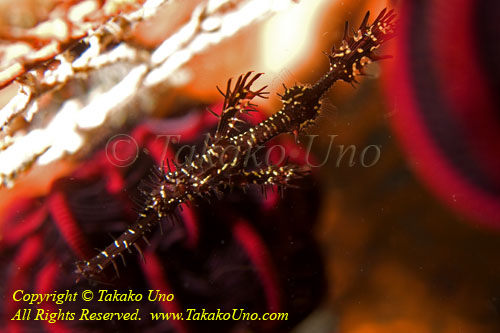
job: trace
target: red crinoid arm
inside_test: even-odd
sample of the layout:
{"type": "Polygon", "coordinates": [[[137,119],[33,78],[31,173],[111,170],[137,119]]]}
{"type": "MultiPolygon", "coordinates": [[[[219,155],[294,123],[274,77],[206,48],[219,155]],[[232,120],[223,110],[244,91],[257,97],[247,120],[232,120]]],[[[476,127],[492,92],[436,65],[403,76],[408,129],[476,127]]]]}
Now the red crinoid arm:
{"type": "Polygon", "coordinates": [[[48,199],[48,208],[54,221],[58,227],[59,231],[75,254],[80,258],[85,258],[92,254],[91,250],[88,246],[88,242],[73,215],[68,205],[65,195],[62,191],[55,190],[48,199]]]}
{"type": "Polygon", "coordinates": [[[233,230],[234,235],[237,240],[244,249],[249,259],[256,268],[256,271],[262,284],[266,298],[268,311],[271,312],[277,312],[281,310],[281,300],[280,289],[278,286],[278,280],[271,257],[263,241],[252,227],[245,220],[240,220],[234,225],[233,230]]]}
{"type": "MultiPolygon", "coordinates": [[[[145,251],[144,255],[146,260],[142,265],[142,269],[147,280],[152,289],[158,290],[161,294],[172,294],[172,289],[168,281],[167,275],[164,268],[162,266],[161,260],[151,251],[145,251]]],[[[160,301],[159,303],[162,310],[169,313],[181,313],[181,306],[175,298],[171,301],[160,301]]],[[[188,329],[183,321],[173,320],[172,324],[175,328],[177,332],[188,332],[188,329]]]]}

